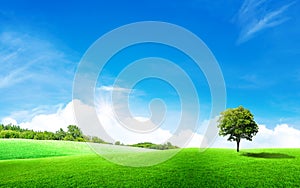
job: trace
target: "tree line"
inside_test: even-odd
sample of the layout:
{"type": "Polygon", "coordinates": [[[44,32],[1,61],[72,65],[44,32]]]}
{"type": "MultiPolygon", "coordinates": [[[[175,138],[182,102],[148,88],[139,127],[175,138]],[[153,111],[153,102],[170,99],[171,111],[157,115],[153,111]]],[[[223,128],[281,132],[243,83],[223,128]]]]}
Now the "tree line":
{"type": "Polygon", "coordinates": [[[46,140],[59,140],[72,141],[87,142],[102,143],[106,143],[105,141],[98,137],[94,136],[88,136],[84,135],[78,126],[74,125],[70,125],[67,127],[67,131],[65,131],[61,128],[57,131],[53,133],[54,132],[46,131],[37,131],[26,129],[24,129],[17,125],[14,125],[10,124],[6,125],[0,124],[0,138],[18,138],[25,139],[46,140]]]}
{"type": "MultiPolygon", "coordinates": [[[[6,125],[0,124],[0,138],[17,138],[24,139],[47,140],[61,140],[70,141],[89,142],[107,144],[112,144],[107,142],[96,136],[90,136],[84,135],[78,126],[74,125],[70,125],[67,127],[67,131],[65,131],[61,128],[57,131],[56,132],[44,131],[37,131],[26,129],[24,129],[17,125],[14,125],[10,124],[6,125]]],[[[156,144],[149,142],[144,142],[140,143],[131,145],[125,145],[127,146],[138,147],[152,149],[157,149],[162,150],[179,148],[177,146],[173,146],[170,142],[168,142],[164,144],[156,144]]],[[[114,144],[124,146],[124,144],[117,140],[114,144]]]]}
{"type": "Polygon", "coordinates": [[[162,144],[156,144],[149,142],[144,142],[140,143],[131,145],[128,146],[138,147],[152,149],[164,150],[169,149],[175,149],[180,147],[176,146],[173,145],[169,142],[162,144]]]}

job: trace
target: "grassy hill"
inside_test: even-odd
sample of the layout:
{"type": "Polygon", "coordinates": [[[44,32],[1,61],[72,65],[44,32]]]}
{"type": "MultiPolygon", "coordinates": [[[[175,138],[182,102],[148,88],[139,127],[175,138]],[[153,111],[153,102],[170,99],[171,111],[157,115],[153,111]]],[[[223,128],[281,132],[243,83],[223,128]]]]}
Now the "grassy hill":
{"type": "MultiPolygon", "coordinates": [[[[208,149],[204,153],[200,153],[198,149],[183,149],[176,156],[165,162],[155,166],[147,167],[127,167],[114,164],[100,157],[91,151],[85,143],[53,141],[17,140],[0,140],[0,187],[300,187],[300,149],[264,149],[242,150],[241,154],[229,149],[208,149]]],[[[154,152],[157,156],[161,151],[150,151],[142,154],[146,156],[154,152]]],[[[119,156],[123,153],[114,153],[119,156]]]]}
{"type": "Polygon", "coordinates": [[[0,139],[0,160],[15,159],[41,158],[47,157],[64,156],[74,155],[89,154],[93,153],[91,149],[83,142],[56,141],[52,140],[43,140],[19,139],[0,139]]]}

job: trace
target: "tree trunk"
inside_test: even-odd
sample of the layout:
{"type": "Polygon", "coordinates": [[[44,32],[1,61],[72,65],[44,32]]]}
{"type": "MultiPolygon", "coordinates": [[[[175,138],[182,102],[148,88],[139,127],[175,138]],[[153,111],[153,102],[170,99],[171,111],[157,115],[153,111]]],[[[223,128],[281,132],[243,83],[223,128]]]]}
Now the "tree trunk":
{"type": "Polygon", "coordinates": [[[237,152],[239,152],[239,149],[240,139],[237,139],[237,152]]]}

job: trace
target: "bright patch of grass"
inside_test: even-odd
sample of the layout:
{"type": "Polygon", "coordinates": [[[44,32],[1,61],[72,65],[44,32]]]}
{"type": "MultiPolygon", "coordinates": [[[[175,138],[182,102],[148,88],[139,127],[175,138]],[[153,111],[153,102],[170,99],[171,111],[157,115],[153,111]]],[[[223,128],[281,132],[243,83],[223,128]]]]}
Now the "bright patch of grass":
{"type": "MultiPolygon", "coordinates": [[[[184,149],[171,159],[159,165],[148,167],[125,167],[114,164],[94,154],[88,152],[84,154],[87,148],[82,148],[81,155],[24,160],[4,160],[0,161],[0,187],[300,187],[300,149],[266,149],[244,150],[240,153],[230,149],[208,149],[204,153],[200,153],[198,149],[184,149]]],[[[81,143],[74,142],[75,145],[79,144],[81,148],[81,143]]],[[[143,155],[149,155],[148,151],[143,155]]]]}
{"type": "Polygon", "coordinates": [[[42,140],[41,141],[26,139],[0,139],[0,160],[16,159],[39,158],[59,156],[65,156],[72,155],[85,154],[92,153],[91,149],[84,143],[65,141],[42,140]]]}

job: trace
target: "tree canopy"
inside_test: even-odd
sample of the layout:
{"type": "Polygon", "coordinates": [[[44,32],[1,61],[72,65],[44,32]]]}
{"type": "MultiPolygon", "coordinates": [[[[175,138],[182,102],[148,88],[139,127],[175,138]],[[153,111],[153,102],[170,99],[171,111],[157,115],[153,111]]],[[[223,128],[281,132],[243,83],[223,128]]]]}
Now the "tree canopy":
{"type": "Polygon", "coordinates": [[[218,121],[219,135],[221,136],[225,136],[229,135],[228,141],[236,141],[237,145],[237,152],[239,152],[239,146],[241,139],[245,139],[251,141],[252,141],[252,137],[256,135],[258,131],[258,126],[254,120],[254,117],[249,110],[241,106],[240,106],[236,108],[232,108],[228,109],[221,113],[221,114],[218,121]]]}
{"type": "Polygon", "coordinates": [[[10,124],[6,125],[0,124],[0,138],[20,138],[25,139],[46,140],[55,140],[76,141],[83,141],[99,143],[108,143],[102,140],[102,139],[95,136],[91,137],[92,136],[85,136],[77,125],[69,125],[67,128],[69,129],[66,132],[61,128],[57,131],[55,133],[47,131],[36,131],[32,130],[24,129],[17,125],[14,125],[10,124]]]}

